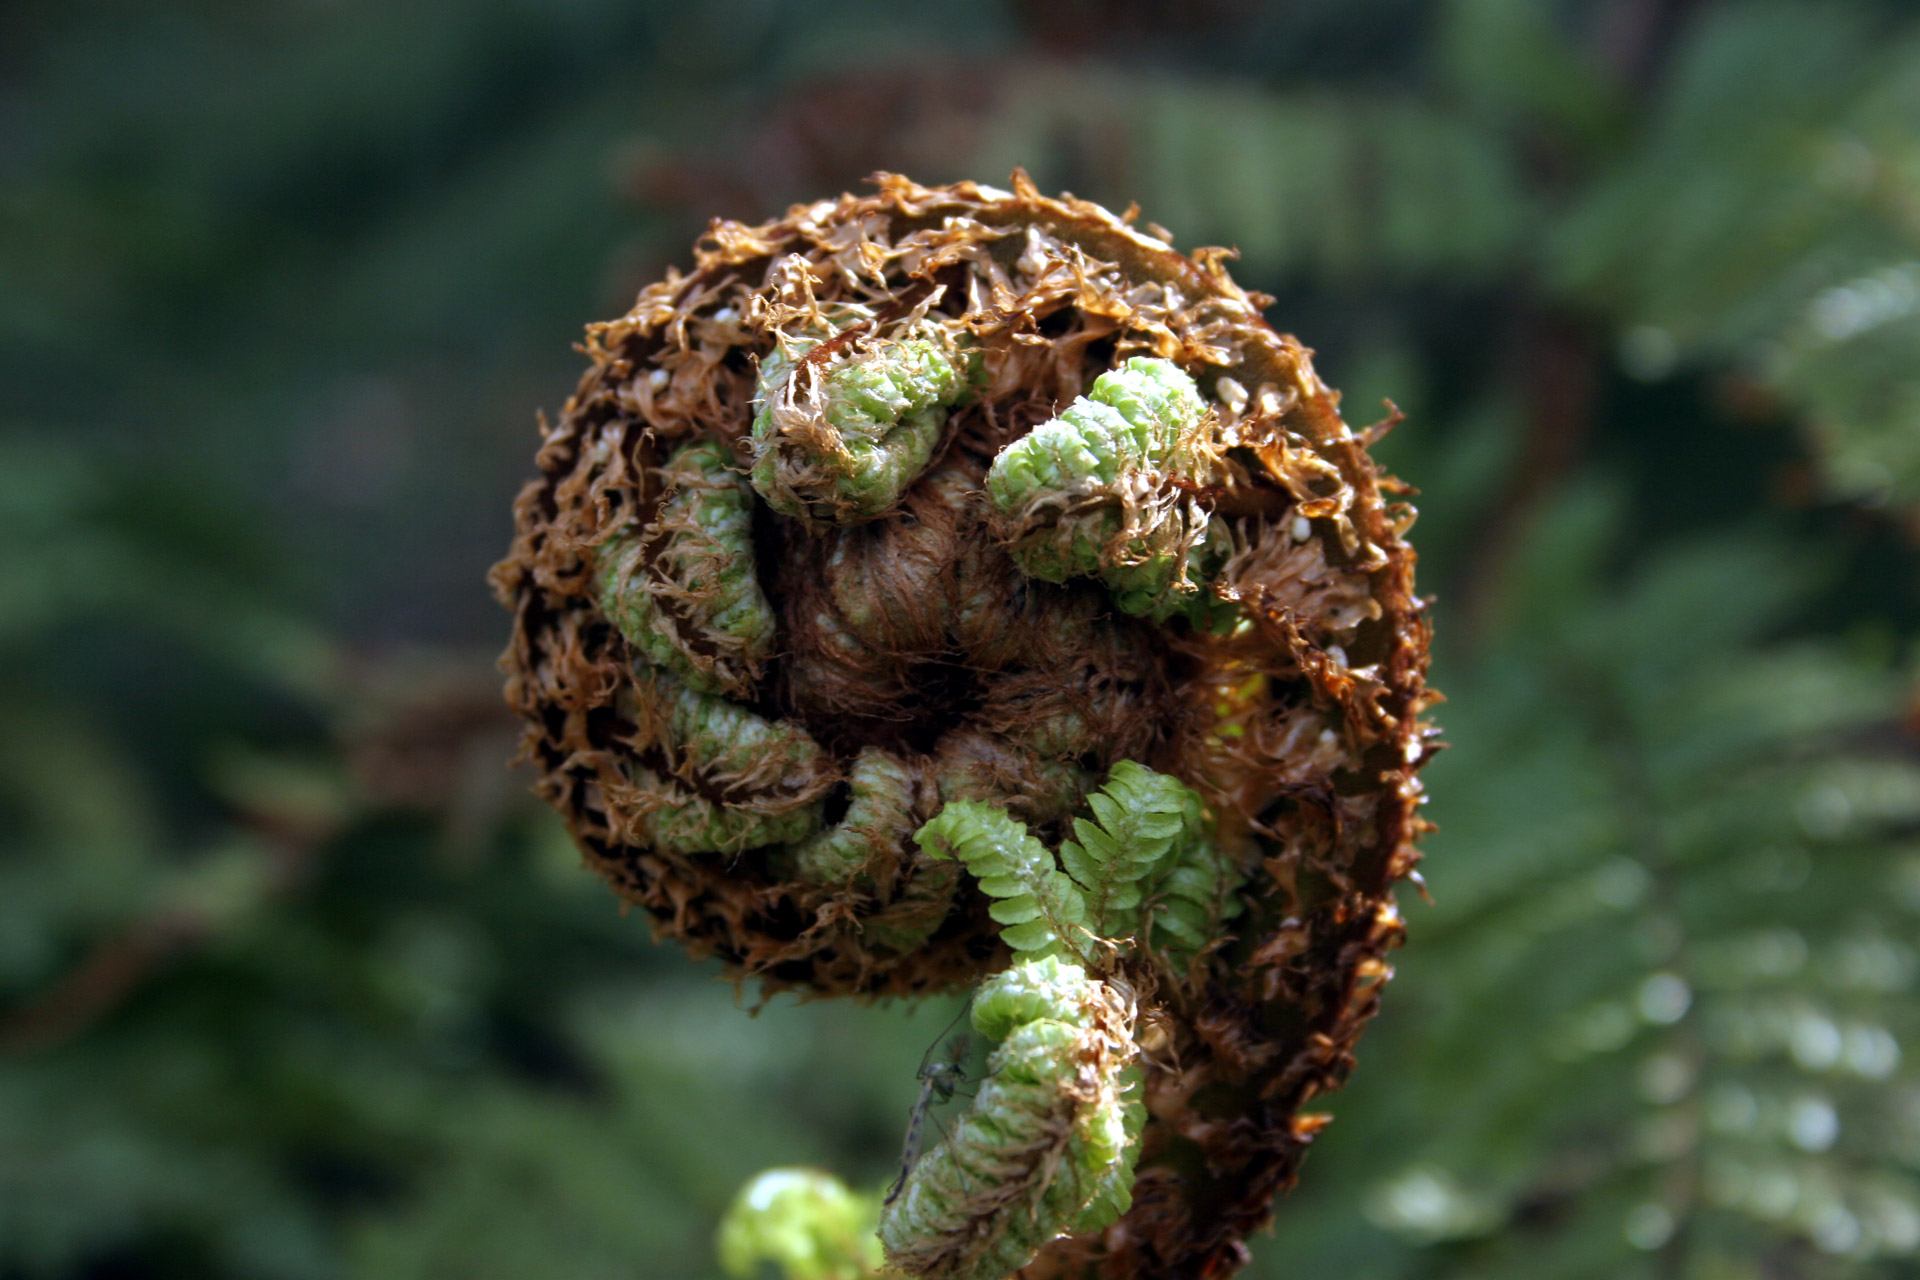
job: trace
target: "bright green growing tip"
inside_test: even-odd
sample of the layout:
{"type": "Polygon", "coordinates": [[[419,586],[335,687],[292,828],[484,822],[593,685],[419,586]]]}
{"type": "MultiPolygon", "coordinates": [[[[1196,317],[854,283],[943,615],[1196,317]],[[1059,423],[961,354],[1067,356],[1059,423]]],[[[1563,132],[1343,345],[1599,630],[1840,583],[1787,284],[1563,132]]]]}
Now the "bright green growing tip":
{"type": "Polygon", "coordinates": [[[717,1234],[717,1248],[723,1270],[738,1280],[753,1280],[762,1261],[774,1262],[786,1280],[862,1280],[879,1272],[882,1251],[875,1230],[879,1209],[878,1197],[855,1193],[831,1175],[807,1168],[776,1168],[758,1174],[738,1193],[721,1221],[717,1234]]]}
{"type": "Polygon", "coordinates": [[[917,831],[914,838],[929,856],[960,860],[978,880],[981,891],[995,900],[989,909],[993,919],[1002,924],[1001,937],[1015,951],[1051,956],[1063,950],[1079,955],[1086,939],[1084,898],[1072,881],[1054,865],[1053,855],[1018,822],[1003,810],[978,801],[953,801],[917,831]]]}
{"type": "MultiPolygon", "coordinates": [[[[1039,425],[1001,451],[987,477],[987,494],[997,508],[1011,513],[1048,494],[1075,496],[1119,483],[1128,474],[1145,470],[1165,470],[1174,463],[1183,437],[1202,421],[1208,409],[1193,380],[1169,360],[1135,357],[1099,377],[1087,395],[1078,398],[1058,417],[1039,425]]],[[[1090,572],[1099,567],[1097,560],[1077,572],[1090,572]]]]}
{"type": "Polygon", "coordinates": [[[1188,845],[1203,838],[1203,814],[1199,796],[1177,780],[1129,760],[1116,763],[1103,787],[1086,798],[1093,819],[1073,819],[1074,838],[1061,843],[1060,860],[1069,875],[1082,889],[1098,932],[1106,938],[1125,939],[1136,937],[1142,924],[1141,907],[1146,891],[1172,868],[1188,845]]]}
{"type": "Polygon", "coordinates": [[[866,519],[885,513],[931,463],[951,409],[966,402],[978,388],[983,366],[977,349],[928,324],[919,335],[848,344],[848,353],[814,361],[808,358],[826,339],[817,333],[777,348],[763,360],[757,392],[761,405],[751,428],[755,457],[751,483],[773,509],[789,516],[833,522],[866,519]]]}
{"type": "Polygon", "coordinates": [[[1237,913],[1240,875],[1207,835],[1204,808],[1199,794],[1173,778],[1131,761],[1120,761],[1086,802],[1091,817],[1072,820],[1073,838],[1062,843],[1058,859],[1018,821],[997,806],[973,801],[951,801],[914,836],[928,855],[962,861],[992,902],[989,914],[1004,926],[1000,936],[1015,952],[1039,956],[1063,954],[1093,965],[1107,948],[1117,953],[1144,943],[1173,962],[1185,961],[1210,941],[1216,924],[1237,913]]]}
{"type": "Polygon", "coordinates": [[[1028,576],[1058,583],[1077,576],[1100,576],[1123,612],[1162,622],[1180,615],[1209,630],[1223,630],[1237,615],[1237,607],[1213,594],[1210,583],[1232,553],[1231,541],[1185,493],[1199,483],[1208,452],[1198,437],[1210,411],[1192,378],[1167,359],[1135,357],[1099,377],[1086,395],[999,452],[988,473],[985,492],[996,513],[1019,526],[1010,553],[1028,576]]]}

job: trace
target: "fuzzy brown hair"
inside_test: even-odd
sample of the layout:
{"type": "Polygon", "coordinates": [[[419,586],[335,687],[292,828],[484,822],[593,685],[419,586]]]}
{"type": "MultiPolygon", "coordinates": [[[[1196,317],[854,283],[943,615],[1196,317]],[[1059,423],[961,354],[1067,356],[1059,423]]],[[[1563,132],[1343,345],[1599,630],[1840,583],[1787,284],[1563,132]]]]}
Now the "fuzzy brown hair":
{"type": "Polygon", "coordinates": [[[1150,1113],[1132,1211],[1097,1238],[1058,1240],[1022,1274],[1197,1277],[1232,1273],[1323,1119],[1301,1108],[1344,1081],[1402,931],[1390,888],[1416,865],[1418,770],[1434,749],[1423,713],[1429,629],[1414,583],[1405,490],[1378,470],[1299,343],[1262,320],[1270,300],[1234,285],[1219,249],[1186,256],[1095,204],[1043,196],[1018,172],[1009,192],[969,183],[930,188],[883,173],[876,193],[802,205],[761,226],[716,221],[695,248],[695,268],[647,287],[628,315],[587,329],[588,373],[542,441],[536,477],[516,501],[516,542],[491,581],[514,617],[507,697],[527,722],[523,753],[594,869],[694,954],[719,956],[736,977],[819,995],[909,996],[970,986],[1006,961],[984,901],[899,838],[882,838],[860,874],[821,884],[777,849],[685,855],[645,843],[650,781],[670,777],[661,716],[646,713],[645,671],[596,598],[596,549],[659,511],[667,452],[693,439],[721,441],[748,470],[760,363],[796,325],[834,310],[939,329],[984,357],[979,394],[951,415],[923,475],[877,518],[843,524],[755,509],[752,552],[779,631],[765,669],[727,677],[753,715],[805,729],[821,750],[722,778],[678,776],[710,803],[777,813],[820,802],[831,821],[857,753],[886,761],[906,822],[930,818],[940,795],[929,779],[963,777],[1049,838],[1114,761],[1131,758],[1188,783],[1206,798],[1218,842],[1246,874],[1245,911],[1186,974],[1144,985],[1141,1044],[1150,1113]],[[1169,481],[1164,500],[1197,503],[1232,531],[1233,552],[1217,581],[1244,621],[1228,634],[1118,616],[1098,582],[1043,583],[1022,576],[978,495],[993,456],[1132,355],[1173,361],[1214,407],[1217,453],[1204,483],[1169,481]]]}

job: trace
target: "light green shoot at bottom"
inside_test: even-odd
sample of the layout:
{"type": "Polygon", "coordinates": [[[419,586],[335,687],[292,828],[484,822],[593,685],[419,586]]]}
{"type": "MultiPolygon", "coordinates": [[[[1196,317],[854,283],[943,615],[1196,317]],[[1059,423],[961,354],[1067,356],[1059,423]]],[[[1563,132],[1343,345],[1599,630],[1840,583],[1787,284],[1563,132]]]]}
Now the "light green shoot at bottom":
{"type": "Polygon", "coordinates": [[[807,1168],[776,1168],[759,1173],[739,1192],[720,1223],[715,1242],[723,1270],[739,1280],[752,1280],[764,1260],[775,1264],[787,1280],[861,1280],[881,1274],[881,1250],[876,1231],[880,1205],[878,1196],[856,1193],[831,1174],[807,1168]]]}

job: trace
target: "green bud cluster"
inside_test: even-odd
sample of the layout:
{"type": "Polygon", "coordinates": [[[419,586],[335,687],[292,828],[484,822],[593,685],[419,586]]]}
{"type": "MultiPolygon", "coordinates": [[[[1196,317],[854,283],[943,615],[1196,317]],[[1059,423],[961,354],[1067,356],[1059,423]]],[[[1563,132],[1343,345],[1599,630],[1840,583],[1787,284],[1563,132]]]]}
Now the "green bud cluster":
{"type": "Polygon", "coordinates": [[[736,692],[749,685],[771,654],[775,632],[773,611],[757,580],[751,542],[753,495],[721,443],[701,440],[678,447],[656,473],[663,492],[650,526],[630,525],[599,548],[597,582],[603,612],[644,660],[706,693],[736,692]]]}
{"type": "Polygon", "coordinates": [[[1180,615],[1207,629],[1225,628],[1238,619],[1237,605],[1211,591],[1211,581],[1232,554],[1232,540],[1193,503],[1184,501],[1186,490],[1197,486],[1205,454],[1198,440],[1209,410],[1192,378],[1164,359],[1134,358],[1097,379],[1087,394],[1001,451],[987,475],[986,492],[993,509],[1016,527],[1011,553],[1027,575],[1054,583],[1078,576],[1099,576],[1122,611],[1161,622],[1180,615]]]}
{"type": "Polygon", "coordinates": [[[965,402],[976,391],[982,365],[977,350],[958,346],[943,336],[909,336],[865,344],[848,342],[848,354],[815,354],[839,339],[814,335],[788,339],[763,360],[759,382],[759,409],[752,424],[752,485],[773,509],[785,515],[831,522],[870,518],[889,509],[930,464],[952,408],[965,402]]]}

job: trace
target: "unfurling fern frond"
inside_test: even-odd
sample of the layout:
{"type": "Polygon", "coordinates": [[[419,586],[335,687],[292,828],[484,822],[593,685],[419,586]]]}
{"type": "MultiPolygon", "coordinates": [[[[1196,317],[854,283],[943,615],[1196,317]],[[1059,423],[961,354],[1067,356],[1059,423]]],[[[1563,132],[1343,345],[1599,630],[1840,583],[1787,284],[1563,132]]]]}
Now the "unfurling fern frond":
{"type": "Polygon", "coordinates": [[[995,900],[990,909],[992,918],[1004,926],[1000,936],[1013,950],[1051,956],[1063,950],[1078,955],[1084,936],[1087,906],[1080,890],[1055,866],[1052,854],[1017,821],[998,808],[972,801],[951,801],[914,836],[928,855],[961,861],[978,880],[981,891],[995,900]]]}
{"type": "Polygon", "coordinates": [[[882,1210],[879,1233],[890,1265],[926,1280],[998,1280],[1028,1263],[1043,1245],[1067,1232],[1106,1226],[1129,1206],[1137,1139],[1144,1112],[1137,1099],[1140,1075],[1132,1070],[1135,1006],[1125,986],[1092,979],[1080,966],[1047,956],[1023,960],[985,983],[974,997],[972,1019],[976,1031],[1000,1041],[972,1109],[947,1139],[913,1166],[899,1195],[882,1210]]]}
{"type": "Polygon", "coordinates": [[[1131,761],[1117,762],[1103,787],[1086,798],[1095,821],[1077,817],[1072,823],[1075,839],[1061,844],[1060,862],[1085,894],[1089,926],[1097,935],[1111,939],[1135,936],[1140,924],[1140,905],[1148,883],[1166,871],[1187,843],[1200,838],[1200,807],[1198,795],[1174,779],[1131,761]]]}
{"type": "Polygon", "coordinates": [[[1238,915],[1244,906],[1235,893],[1245,879],[1212,841],[1197,837],[1181,848],[1171,869],[1151,888],[1145,907],[1149,928],[1147,943],[1152,950],[1177,968],[1219,938],[1219,924],[1238,915]]]}
{"type": "Polygon", "coordinates": [[[1142,943],[1175,964],[1189,958],[1212,939],[1219,923],[1237,913],[1238,872],[1205,835],[1205,815],[1197,792],[1134,761],[1120,761],[1087,803],[1094,817],[1073,819],[1074,840],[1064,841],[1059,852],[1062,873],[1042,844],[1006,812],[985,803],[952,801],[915,836],[932,856],[958,858],[979,879],[981,891],[998,900],[991,909],[993,918],[1008,926],[1001,935],[1016,951],[1071,955],[1093,964],[1092,938],[1105,939],[1125,950],[1142,943]]]}
{"type": "Polygon", "coordinates": [[[1134,940],[1174,967],[1180,967],[1219,936],[1219,925],[1239,913],[1243,905],[1234,895],[1244,878],[1207,835],[1200,794],[1171,778],[1128,760],[1117,764],[1102,789],[1087,799],[1099,825],[1076,818],[1073,825],[1080,842],[1066,841],[1060,850],[1063,863],[1088,895],[1090,917],[1102,937],[1134,940]]]}
{"type": "MultiPolygon", "coordinates": [[[[541,783],[594,867],[669,932],[743,977],[816,995],[911,996],[975,985],[1006,962],[1077,964],[1089,1007],[1153,999],[1155,1059],[1189,1074],[1203,1126],[1172,1122],[1166,1197],[1124,1225],[1128,1246],[1182,1274],[1217,1266],[1299,1163],[1298,1106],[1345,1075],[1345,1050],[1372,1006],[1345,995],[1393,935],[1369,910],[1386,880],[1345,871],[1410,867],[1427,637],[1393,493],[1297,341],[1272,329],[1214,251],[1181,256],[1163,235],[1083,201],[1047,199],[1019,172],[1010,190],[882,177],[876,195],[806,204],[759,228],[718,221],[696,249],[697,267],[648,286],[634,310],[589,332],[592,363],[516,506],[516,545],[493,579],[516,619],[506,668],[541,783]],[[638,522],[653,538],[668,496],[654,455],[698,439],[750,456],[748,547],[776,619],[777,649],[756,676],[707,703],[673,694],[643,632],[622,644],[579,560],[638,522]],[[1207,784],[1237,859],[1273,883],[1242,967],[1211,957],[1175,983],[1151,948],[1155,913],[1189,924],[1206,884],[1167,879],[1201,843],[1201,814],[1172,783],[1122,768],[1089,811],[1087,793],[1128,757],[1207,784]],[[1218,751],[1211,707],[1257,672],[1268,681],[1233,722],[1245,739],[1218,751]],[[1306,776],[1342,779],[1338,811],[1288,803],[1306,776]],[[720,868],[689,855],[761,851],[720,868]],[[1316,958],[1310,974],[1294,963],[1296,933],[1316,958]]],[[[1131,1018],[1109,1010],[1077,1029],[1047,1017],[1008,1036],[1003,1087],[1097,1155],[1063,1172],[1066,1148],[974,1175],[962,1234],[1031,1243],[1110,1215],[1126,1195],[1127,1112],[1096,1105],[1132,1057],[1131,1018]],[[1120,1116],[1084,1132],[1077,1116],[1120,1116]]],[[[1098,1244],[1064,1244],[1036,1266],[1058,1270],[1098,1244]]],[[[921,1120],[950,1075],[924,1079],[921,1120]]]]}

